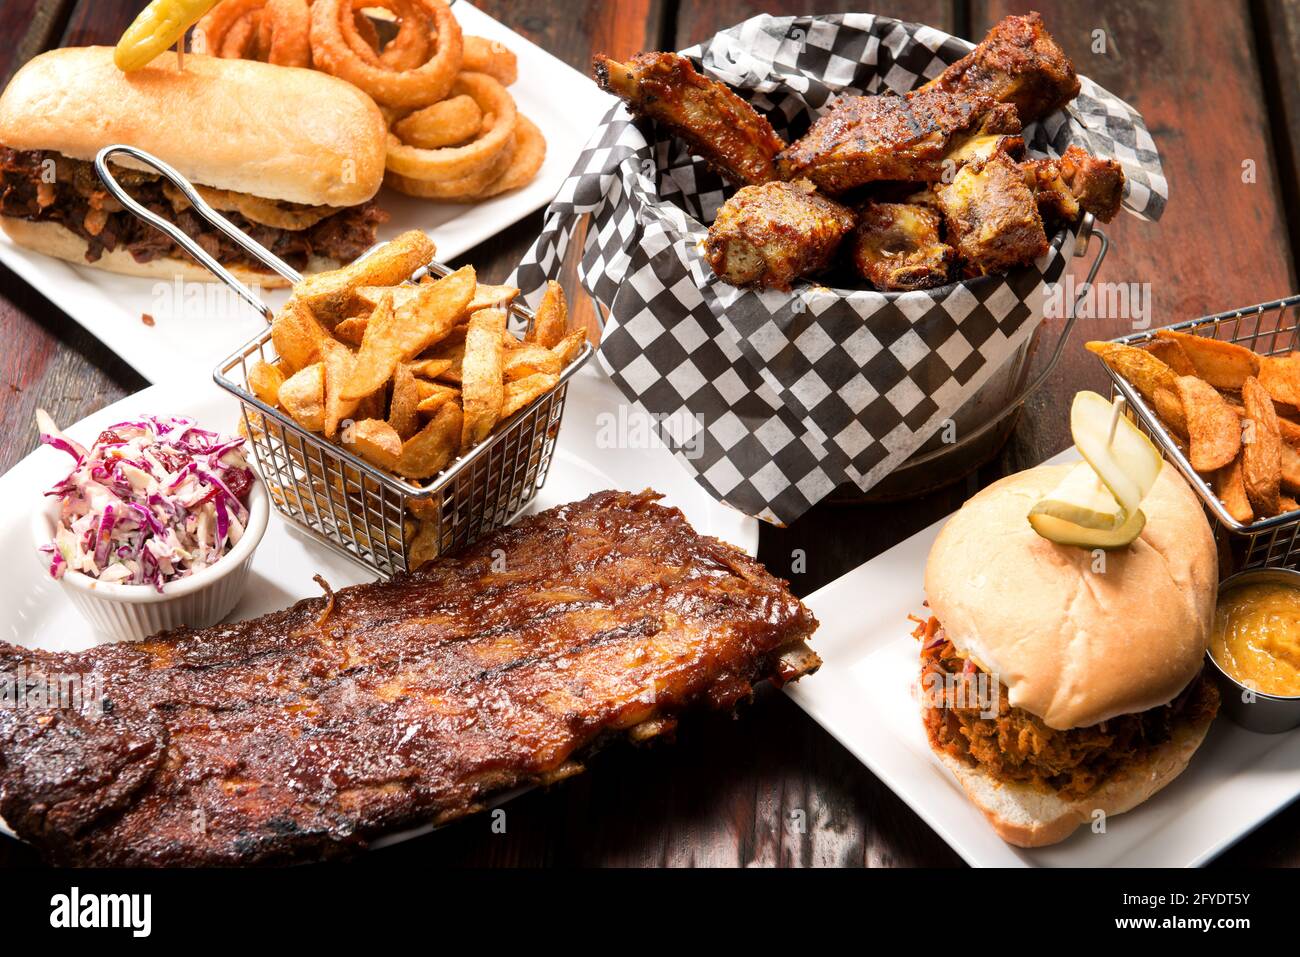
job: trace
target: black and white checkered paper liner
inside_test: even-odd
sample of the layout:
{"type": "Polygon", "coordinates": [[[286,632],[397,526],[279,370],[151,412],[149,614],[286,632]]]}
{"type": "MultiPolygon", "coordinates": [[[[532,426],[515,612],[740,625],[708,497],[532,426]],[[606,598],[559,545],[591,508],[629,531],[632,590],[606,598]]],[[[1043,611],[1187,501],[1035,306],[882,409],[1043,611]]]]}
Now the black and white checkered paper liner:
{"type": "MultiPolygon", "coordinates": [[[[677,458],[712,496],[748,514],[787,524],[846,481],[866,491],[910,456],[1028,342],[1043,315],[1048,289],[1062,275],[1075,237],[1063,231],[1038,263],[1010,272],[922,292],[888,293],[800,285],[792,292],[739,290],[716,279],[700,251],[708,226],[730,191],[725,182],[665,131],[631,117],[621,102],[610,110],[547,211],[542,233],[521,262],[512,280],[535,306],[547,279],[556,277],[583,216],[590,216],[579,276],[606,316],[599,353],[602,364],[626,396],[657,422],[669,422],[677,458]],[[694,436],[682,435],[682,422],[701,430],[694,436]]],[[[863,13],[821,17],[755,17],[683,52],[767,115],[780,135],[793,142],[837,95],[912,90],[970,51],[971,43],[924,26],[863,13]]],[[[1128,179],[1125,207],[1142,218],[1158,219],[1168,195],[1156,148],[1140,116],[1125,103],[1083,77],[1081,94],[1068,109],[1028,128],[1025,137],[1031,155],[1060,155],[1070,143],[1122,162],[1128,179]]]]}

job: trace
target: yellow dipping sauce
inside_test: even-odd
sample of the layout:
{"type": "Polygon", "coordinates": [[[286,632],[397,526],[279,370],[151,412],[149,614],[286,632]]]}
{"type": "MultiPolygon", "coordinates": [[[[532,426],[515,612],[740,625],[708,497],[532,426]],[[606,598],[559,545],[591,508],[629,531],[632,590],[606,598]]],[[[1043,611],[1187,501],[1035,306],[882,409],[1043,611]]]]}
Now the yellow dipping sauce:
{"type": "Polygon", "coordinates": [[[1229,590],[1219,599],[1210,650],[1214,659],[1224,671],[1246,686],[1263,693],[1279,696],[1300,696],[1300,588],[1274,583],[1243,584],[1229,590]]]}

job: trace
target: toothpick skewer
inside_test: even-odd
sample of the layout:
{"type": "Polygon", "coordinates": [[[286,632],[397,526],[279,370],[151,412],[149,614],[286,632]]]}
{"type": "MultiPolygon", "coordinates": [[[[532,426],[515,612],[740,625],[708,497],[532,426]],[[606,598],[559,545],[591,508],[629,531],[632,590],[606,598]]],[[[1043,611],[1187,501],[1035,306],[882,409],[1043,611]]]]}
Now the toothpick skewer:
{"type": "Polygon", "coordinates": [[[184,68],[185,44],[185,34],[183,33],[178,39],[176,45],[176,49],[178,65],[178,70],[183,72],[184,68]]]}
{"type": "Polygon", "coordinates": [[[1106,446],[1110,446],[1113,441],[1117,428],[1119,419],[1124,410],[1126,399],[1122,396],[1118,396],[1113,405],[1113,412],[1106,446]]]}

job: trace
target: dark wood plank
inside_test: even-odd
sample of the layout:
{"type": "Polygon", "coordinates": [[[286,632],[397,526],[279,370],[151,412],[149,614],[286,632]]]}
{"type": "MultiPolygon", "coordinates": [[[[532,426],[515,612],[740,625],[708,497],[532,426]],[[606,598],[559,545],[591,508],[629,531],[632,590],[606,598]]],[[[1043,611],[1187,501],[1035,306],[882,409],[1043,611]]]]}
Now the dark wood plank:
{"type": "Polygon", "coordinates": [[[1300,217],[1295,211],[1300,210],[1300,88],[1295,81],[1300,65],[1300,5],[1291,0],[1251,0],[1257,48],[1259,52],[1264,93],[1271,117],[1277,175],[1288,210],[1294,211],[1288,219],[1294,270],[1300,271],[1300,217]]]}
{"type": "Polygon", "coordinates": [[[73,5],[73,0],[11,0],[0,6],[0,36],[18,39],[0,51],[0,87],[7,83],[12,74],[31,57],[55,44],[60,36],[65,21],[73,5]]]}

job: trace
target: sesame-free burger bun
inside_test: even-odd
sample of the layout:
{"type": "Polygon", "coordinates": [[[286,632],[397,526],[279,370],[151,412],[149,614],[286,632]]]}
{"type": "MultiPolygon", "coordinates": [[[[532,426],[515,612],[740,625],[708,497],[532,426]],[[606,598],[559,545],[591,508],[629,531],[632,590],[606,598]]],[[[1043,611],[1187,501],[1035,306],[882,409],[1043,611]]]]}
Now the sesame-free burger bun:
{"type": "Polygon", "coordinates": [[[1217,584],[1217,555],[1211,531],[1198,500],[1179,474],[1166,463],[1141,507],[1148,520],[1139,538],[1127,547],[1104,552],[1056,544],[1038,535],[1026,520],[1031,506],[1060,483],[1072,466],[1044,466],[1006,477],[970,499],[948,522],[931,549],[924,585],[930,608],[957,649],[1008,687],[1010,704],[1034,714],[1055,730],[1089,726],[1118,715],[1140,712],[1169,703],[1195,678],[1202,666],[1212,626],[1217,584]]]}

